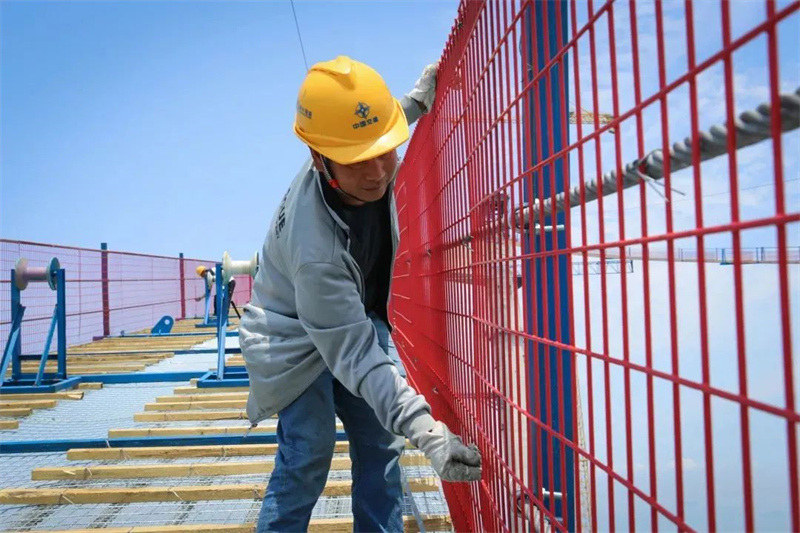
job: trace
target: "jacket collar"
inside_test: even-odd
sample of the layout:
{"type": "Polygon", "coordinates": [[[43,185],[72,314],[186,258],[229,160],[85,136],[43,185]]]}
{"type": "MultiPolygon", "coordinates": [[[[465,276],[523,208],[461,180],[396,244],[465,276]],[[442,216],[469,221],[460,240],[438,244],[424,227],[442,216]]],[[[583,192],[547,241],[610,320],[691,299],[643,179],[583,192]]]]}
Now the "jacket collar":
{"type": "MultiPolygon", "coordinates": [[[[309,169],[311,176],[315,183],[318,194],[318,199],[326,208],[334,220],[346,233],[349,239],[350,230],[349,226],[345,223],[328,203],[325,197],[322,184],[318,170],[313,166],[313,162],[309,157],[309,169]]],[[[389,184],[387,191],[390,210],[390,225],[394,226],[393,220],[394,200],[394,186],[396,181],[395,177],[389,184]]]]}

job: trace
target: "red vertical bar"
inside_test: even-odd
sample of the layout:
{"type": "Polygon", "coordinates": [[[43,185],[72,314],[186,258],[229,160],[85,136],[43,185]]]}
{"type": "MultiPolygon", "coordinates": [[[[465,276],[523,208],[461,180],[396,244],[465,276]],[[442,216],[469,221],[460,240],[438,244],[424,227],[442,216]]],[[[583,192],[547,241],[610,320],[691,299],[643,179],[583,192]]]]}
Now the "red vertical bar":
{"type": "MultiPolygon", "coordinates": [[[[645,156],[644,139],[644,128],[641,110],[641,89],[636,8],[635,0],[630,0],[631,39],[635,104],[637,108],[636,119],[637,143],[637,155],[640,159],[645,156]]],[[[646,390],[649,476],[650,488],[650,497],[657,502],[657,491],[654,404],[653,385],[653,376],[649,371],[646,375],[646,390]]],[[[650,297],[649,245],[646,240],[642,245],[643,306],[643,315],[645,342],[645,364],[648,369],[653,369],[650,297]]],[[[641,227],[642,238],[648,236],[647,200],[645,182],[639,184],[639,196],[641,227]]],[[[657,531],[658,526],[656,509],[651,504],[650,527],[653,532],[657,531]]]]}
{"type": "Polygon", "coordinates": [[[101,243],[101,283],[102,305],[103,327],[103,336],[110,336],[110,320],[109,297],[109,285],[108,262],[108,251],[107,243],[101,243]]]}
{"type": "Polygon", "coordinates": [[[186,318],[186,305],[185,282],[185,265],[184,254],[180,252],[179,257],[179,267],[180,289],[180,318],[182,319],[186,318]]]}
{"type": "MultiPolygon", "coordinates": [[[[603,355],[609,356],[609,344],[608,309],[607,300],[606,247],[601,247],[599,251],[600,261],[601,291],[601,329],[603,337],[603,355]]],[[[613,434],[611,423],[610,376],[609,361],[605,359],[603,375],[605,415],[605,430],[607,462],[609,470],[613,472],[613,450],[612,446],[613,434]]],[[[589,27],[593,108],[593,120],[595,133],[600,129],[599,118],[600,113],[597,78],[598,74],[594,24],[589,27]]],[[[598,212],[599,244],[605,244],[605,224],[603,194],[603,180],[598,179],[598,212]]],[[[607,475],[609,528],[615,530],[615,503],[613,478],[607,475]]],[[[595,172],[598,177],[603,175],[600,138],[596,134],[595,139],[595,172]]],[[[589,0],[588,5],[589,17],[594,15],[593,2],[589,0]]]]}
{"type": "MultiPolygon", "coordinates": [[[[511,5],[512,26],[511,31],[511,56],[513,63],[513,86],[515,90],[513,112],[509,116],[509,138],[516,138],[516,155],[513,174],[520,177],[524,171],[523,166],[520,100],[525,97],[520,93],[524,81],[519,74],[520,58],[517,44],[518,40],[516,22],[517,17],[516,2],[512,0],[511,5]],[[515,126],[512,130],[512,120],[515,126]]],[[[523,399],[522,372],[528,369],[520,363],[525,349],[520,350],[521,337],[517,334],[525,327],[520,323],[518,290],[513,290],[513,327],[516,334],[513,340],[513,371],[516,375],[515,394],[511,397],[517,404],[524,407],[529,403],[523,399]]],[[[525,485],[527,473],[523,471],[524,460],[523,453],[525,438],[528,432],[521,430],[529,425],[520,412],[515,411],[512,427],[517,428],[516,445],[513,466],[521,481],[520,485],[514,492],[515,498],[523,498],[524,491],[529,488],[525,485]]],[[[512,247],[513,253],[517,255],[518,246],[517,237],[517,209],[523,203],[522,188],[519,184],[515,184],[516,194],[511,193],[512,202],[510,207],[512,247]]],[[[512,502],[515,507],[514,531],[521,531],[525,524],[516,502],[512,502]]],[[[517,269],[518,260],[513,261],[514,289],[521,274],[517,269]]],[[[523,292],[525,285],[524,275],[522,276],[523,292]]]]}
{"type": "MultiPolygon", "coordinates": [[[[556,226],[557,220],[556,209],[551,216],[551,223],[553,227],[550,233],[553,249],[560,251],[552,256],[553,265],[555,312],[555,339],[562,343],[562,311],[561,282],[566,283],[565,288],[570,285],[571,278],[562,281],[560,277],[562,257],[567,266],[567,275],[571,276],[569,265],[570,254],[568,240],[571,229],[569,225],[569,209],[565,209],[565,248],[561,250],[558,241],[560,233],[556,226]]],[[[559,107],[555,112],[559,115],[558,121],[561,125],[560,151],[567,147],[568,116],[564,80],[565,73],[564,55],[560,55],[548,74],[549,78],[555,66],[558,77],[557,84],[559,107]]],[[[550,187],[552,205],[556,205],[555,199],[558,194],[569,190],[569,158],[568,153],[554,159],[551,164],[550,187]],[[562,182],[563,190],[558,190],[555,181],[559,160],[562,164],[562,182]]],[[[566,446],[560,438],[553,443],[559,447],[559,487],[562,494],[562,514],[564,518],[564,529],[570,529],[570,511],[566,509],[569,502],[566,466],[566,446]]],[[[563,360],[565,353],[559,346],[556,351],[556,373],[558,386],[557,397],[557,411],[559,432],[566,435],[564,397],[567,392],[560,389],[564,381],[563,360]]],[[[556,53],[561,54],[564,46],[562,32],[561,6],[556,4],[554,8],[556,35],[556,53]]],[[[555,135],[548,135],[551,158],[555,153],[555,135]]],[[[550,90],[552,83],[547,83],[550,90]]],[[[574,397],[571,405],[575,406],[574,397]]],[[[575,341],[570,337],[570,343],[575,341]]]]}
{"type": "MultiPolygon", "coordinates": [[[[679,367],[679,356],[677,332],[677,318],[674,241],[671,237],[673,230],[672,205],[672,194],[670,164],[670,158],[664,156],[664,166],[667,254],[670,332],[672,375],[677,378],[680,374],[679,367]]],[[[680,390],[677,381],[673,381],[673,419],[677,512],[678,518],[683,521],[684,515],[682,443],[681,433],[680,390]]],[[[655,9],[658,58],[659,88],[663,91],[667,83],[666,78],[666,68],[665,47],[663,27],[662,4],[660,0],[656,0],[655,9]]],[[[660,98],[662,149],[663,154],[669,154],[669,126],[667,101],[665,93],[660,98]]]]}
{"type": "MultiPolygon", "coordinates": [[[[588,242],[588,236],[586,210],[585,181],[584,156],[583,152],[584,140],[581,115],[582,109],[581,105],[580,74],[579,61],[580,55],[577,51],[577,42],[575,43],[576,52],[573,58],[575,84],[576,122],[578,150],[579,190],[580,204],[581,236],[583,279],[583,292],[585,343],[588,350],[592,349],[591,295],[589,290],[588,265],[588,254],[585,248],[588,242]]],[[[586,356],[587,395],[587,406],[589,441],[589,453],[591,457],[595,457],[594,426],[594,412],[592,362],[591,357],[586,356]]],[[[596,468],[591,464],[589,477],[590,487],[590,497],[591,531],[597,531],[596,468]]],[[[576,18],[577,17],[575,0],[571,0],[573,17],[571,21],[573,36],[578,34],[576,18]]],[[[591,7],[589,11],[591,17],[591,7]]]]}
{"type": "MultiPolygon", "coordinates": [[[[744,319],[743,285],[741,263],[740,230],[732,229],[733,245],[733,258],[735,302],[735,312],[737,347],[737,359],[739,375],[739,393],[742,398],[748,398],[744,319]]],[[[751,461],[748,411],[746,405],[742,404],[740,410],[744,512],[745,516],[745,527],[748,532],[754,530],[751,472],[751,461]]],[[[722,1],[722,23],[723,47],[726,53],[723,60],[725,85],[726,117],[727,124],[733,124],[735,119],[733,74],[729,4],[722,1]]],[[[734,128],[728,128],[727,146],[731,200],[731,223],[739,222],[738,175],[736,148],[736,132],[734,128]]],[[[666,189],[669,193],[669,183],[666,189]]]]}
{"type": "MultiPolygon", "coordinates": [[[[627,274],[624,266],[626,262],[625,235],[625,222],[622,180],[617,179],[617,213],[618,219],[619,241],[621,303],[623,362],[630,363],[628,317],[627,274]]],[[[632,434],[630,368],[626,365],[623,370],[624,378],[624,401],[626,465],[627,479],[632,487],[634,483],[633,444],[632,434]]],[[[613,117],[620,117],[619,94],[617,75],[616,42],[614,16],[614,6],[610,3],[608,10],[609,53],[612,90],[613,117]]],[[[614,131],[615,171],[617,176],[623,176],[623,168],[621,138],[622,125],[618,124],[614,131]]],[[[628,507],[628,526],[629,530],[635,530],[635,520],[633,491],[629,489],[627,501],[628,507]]]]}
{"type": "MultiPolygon", "coordinates": [[[[707,308],[706,301],[706,288],[704,242],[703,233],[698,233],[697,238],[698,298],[701,353],[702,383],[707,388],[710,384],[710,375],[707,308]]],[[[703,228],[703,212],[701,170],[700,163],[699,114],[696,77],[692,76],[689,81],[692,149],[692,162],[695,202],[695,227],[703,228]]],[[[703,407],[705,462],[708,525],[709,531],[716,531],[715,493],[712,422],[711,413],[711,398],[706,388],[703,392],[703,407]]],[[[693,6],[690,0],[685,0],[688,69],[694,70],[696,61],[695,56],[693,13],[693,6]]]]}
{"type": "MultiPolygon", "coordinates": [[[[775,3],[771,0],[767,0],[767,18],[773,23],[767,28],[770,95],[770,121],[773,151],[774,178],[776,195],[776,215],[784,215],[786,211],[784,192],[783,159],[781,128],[781,117],[779,93],[779,71],[777,37],[777,29],[775,23],[775,3]]],[[[795,412],[794,384],[789,293],[790,289],[788,274],[786,239],[786,223],[778,222],[776,228],[777,233],[780,313],[781,317],[784,372],[785,408],[790,412],[795,412]]],[[[792,531],[800,531],[800,472],[798,468],[797,422],[787,418],[788,471],[790,491],[789,499],[792,531]]]]}

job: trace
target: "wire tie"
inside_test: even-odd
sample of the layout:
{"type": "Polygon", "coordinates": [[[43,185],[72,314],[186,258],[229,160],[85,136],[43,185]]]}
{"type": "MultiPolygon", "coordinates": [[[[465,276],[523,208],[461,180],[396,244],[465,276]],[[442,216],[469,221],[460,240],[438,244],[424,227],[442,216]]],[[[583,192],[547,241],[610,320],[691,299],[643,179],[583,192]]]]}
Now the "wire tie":
{"type": "Polygon", "coordinates": [[[176,489],[170,489],[170,491],[179,501],[184,502],[184,501],[175,490],[176,489]]]}
{"type": "Polygon", "coordinates": [[[76,504],[68,498],[64,493],[61,493],[59,496],[60,498],[68,502],[69,504],[74,505],[76,504]]]}

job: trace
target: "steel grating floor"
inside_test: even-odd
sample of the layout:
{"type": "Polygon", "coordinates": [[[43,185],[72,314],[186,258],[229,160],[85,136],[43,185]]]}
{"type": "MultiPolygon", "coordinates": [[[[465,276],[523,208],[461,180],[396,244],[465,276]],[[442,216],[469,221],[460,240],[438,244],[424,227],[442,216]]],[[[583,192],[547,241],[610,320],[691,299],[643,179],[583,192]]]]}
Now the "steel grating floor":
{"type": "MultiPolygon", "coordinates": [[[[106,503],[74,504],[66,501],[59,505],[0,504],[0,531],[17,531],[148,526],[174,526],[198,524],[242,524],[256,522],[261,503],[260,498],[231,500],[169,501],[134,503],[106,503]]],[[[4,431],[0,436],[4,442],[59,439],[107,438],[109,430],[124,428],[249,427],[247,420],[134,421],[134,414],[145,412],[145,404],[155,402],[158,396],[173,396],[176,388],[189,386],[189,383],[172,382],[114,385],[107,385],[99,390],[87,390],[81,401],[61,401],[52,409],[37,410],[30,416],[20,420],[19,429],[4,431]]],[[[130,488],[232,485],[265,486],[269,479],[268,473],[205,476],[125,478],[91,478],[84,480],[31,480],[31,471],[42,467],[94,467],[112,465],[170,465],[202,463],[272,462],[273,456],[185,457],[171,458],[130,458],[123,460],[68,460],[64,452],[0,455],[0,489],[130,488]]],[[[216,354],[179,354],[149,366],[141,372],[164,372],[207,369],[216,365],[216,354]]],[[[352,501],[348,496],[322,496],[314,509],[311,519],[350,518],[352,501]]],[[[449,516],[448,507],[437,478],[438,490],[411,493],[416,507],[422,515],[449,516]]],[[[435,473],[430,466],[403,466],[406,478],[436,478],[435,473]]],[[[350,470],[330,470],[329,481],[346,481],[351,479],[350,470]]],[[[238,337],[227,337],[226,346],[238,346],[238,337]]],[[[411,502],[406,500],[404,514],[413,517],[411,502]]],[[[213,347],[216,341],[210,340],[196,346],[213,347]]],[[[348,453],[335,453],[334,458],[349,458],[348,453]]],[[[417,450],[409,450],[408,455],[420,455],[417,450]]],[[[267,421],[265,427],[275,425],[267,421]]]]}

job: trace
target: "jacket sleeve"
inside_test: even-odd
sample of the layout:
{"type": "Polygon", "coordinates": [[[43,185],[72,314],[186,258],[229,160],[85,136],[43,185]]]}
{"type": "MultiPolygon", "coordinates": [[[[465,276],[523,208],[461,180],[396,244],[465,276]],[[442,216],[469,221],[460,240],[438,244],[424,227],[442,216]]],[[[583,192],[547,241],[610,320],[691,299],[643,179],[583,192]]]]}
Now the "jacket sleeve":
{"type": "Polygon", "coordinates": [[[402,107],[404,111],[409,126],[418,120],[425,112],[423,104],[408,96],[403,96],[400,101],[402,107]]]}
{"type": "Polygon", "coordinates": [[[353,276],[344,268],[330,263],[314,262],[301,265],[295,276],[295,290],[298,318],[333,375],[352,393],[363,398],[372,407],[383,426],[396,434],[402,434],[401,429],[411,420],[424,412],[430,412],[430,406],[400,375],[392,361],[379,345],[376,332],[371,320],[367,317],[353,276]]]}

